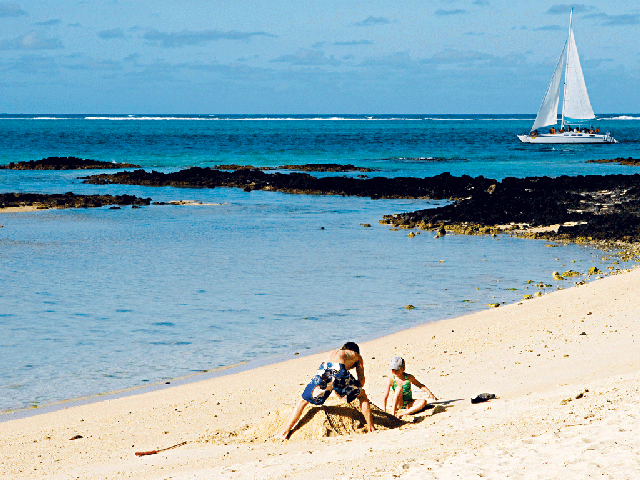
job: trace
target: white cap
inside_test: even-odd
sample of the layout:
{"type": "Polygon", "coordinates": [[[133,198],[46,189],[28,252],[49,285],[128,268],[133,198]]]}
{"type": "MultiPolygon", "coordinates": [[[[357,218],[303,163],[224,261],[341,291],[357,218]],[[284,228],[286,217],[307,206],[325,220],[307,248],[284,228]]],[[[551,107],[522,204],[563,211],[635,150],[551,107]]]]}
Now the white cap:
{"type": "Polygon", "coordinates": [[[396,356],[391,359],[390,364],[390,369],[395,370],[397,370],[403,367],[404,367],[405,363],[404,359],[402,357],[396,356]]]}

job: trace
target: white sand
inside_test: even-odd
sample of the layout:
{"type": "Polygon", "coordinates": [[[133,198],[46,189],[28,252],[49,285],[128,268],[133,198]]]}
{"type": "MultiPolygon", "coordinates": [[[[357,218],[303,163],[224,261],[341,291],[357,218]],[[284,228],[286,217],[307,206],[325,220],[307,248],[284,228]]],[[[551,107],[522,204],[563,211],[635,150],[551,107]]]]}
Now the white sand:
{"type": "Polygon", "coordinates": [[[31,212],[39,210],[43,210],[37,205],[28,205],[30,206],[8,207],[0,208],[0,213],[18,213],[31,212]]]}
{"type": "Polygon", "coordinates": [[[265,433],[279,429],[274,417],[286,418],[323,356],[314,355],[227,376],[145,394],[100,402],[2,423],[0,442],[0,478],[94,479],[327,478],[635,478],[640,470],[640,432],[637,403],[640,386],[640,269],[516,304],[423,326],[361,344],[367,376],[366,390],[374,403],[381,405],[390,356],[403,355],[408,369],[443,401],[447,411],[431,416],[431,409],[419,415],[416,423],[371,434],[322,438],[294,433],[288,442],[264,441],[265,433]],[[473,406],[468,399],[482,392],[494,393],[500,398],[473,406]],[[135,452],[168,447],[186,441],[185,445],[153,455],[137,457],[135,452]]]}

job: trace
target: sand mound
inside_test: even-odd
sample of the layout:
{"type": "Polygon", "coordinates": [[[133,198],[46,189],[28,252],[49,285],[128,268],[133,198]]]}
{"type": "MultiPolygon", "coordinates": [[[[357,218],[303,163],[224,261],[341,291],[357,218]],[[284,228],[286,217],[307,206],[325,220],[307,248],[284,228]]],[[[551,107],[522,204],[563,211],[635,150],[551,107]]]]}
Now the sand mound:
{"type": "MultiPolygon", "coordinates": [[[[334,436],[342,436],[366,432],[366,423],[358,401],[338,404],[339,400],[333,400],[320,407],[308,406],[303,413],[302,417],[292,431],[289,438],[293,440],[308,440],[334,436]]],[[[246,434],[252,441],[263,441],[271,439],[281,432],[293,409],[293,405],[269,413],[266,420],[253,429],[249,430],[246,434]]],[[[405,422],[388,413],[371,404],[374,426],[380,430],[386,430],[403,426],[405,422]]]]}

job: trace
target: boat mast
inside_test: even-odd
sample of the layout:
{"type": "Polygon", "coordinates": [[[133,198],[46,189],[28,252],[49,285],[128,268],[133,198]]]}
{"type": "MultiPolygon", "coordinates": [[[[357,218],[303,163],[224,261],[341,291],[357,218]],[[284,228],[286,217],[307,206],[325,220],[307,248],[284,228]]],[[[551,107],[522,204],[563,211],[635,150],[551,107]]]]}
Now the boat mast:
{"type": "MultiPolygon", "coordinates": [[[[565,125],[565,119],[564,114],[566,99],[567,75],[568,66],[568,62],[570,47],[571,42],[568,39],[567,43],[567,47],[565,65],[564,87],[563,90],[563,104],[562,113],[561,130],[565,125]]],[[[570,14],[569,37],[570,40],[572,33],[572,20],[573,8],[572,6],[570,14]]]]}

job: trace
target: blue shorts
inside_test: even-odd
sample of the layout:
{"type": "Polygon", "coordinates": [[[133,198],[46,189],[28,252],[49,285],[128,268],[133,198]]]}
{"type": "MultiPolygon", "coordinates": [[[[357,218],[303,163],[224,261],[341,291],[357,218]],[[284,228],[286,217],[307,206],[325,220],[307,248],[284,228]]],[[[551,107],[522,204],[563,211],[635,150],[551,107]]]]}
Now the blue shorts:
{"type": "Polygon", "coordinates": [[[359,396],[362,390],[358,381],[349,372],[342,363],[323,362],[307,387],[302,394],[303,399],[314,405],[322,405],[333,391],[342,398],[346,398],[347,402],[351,402],[359,396]]]}

